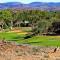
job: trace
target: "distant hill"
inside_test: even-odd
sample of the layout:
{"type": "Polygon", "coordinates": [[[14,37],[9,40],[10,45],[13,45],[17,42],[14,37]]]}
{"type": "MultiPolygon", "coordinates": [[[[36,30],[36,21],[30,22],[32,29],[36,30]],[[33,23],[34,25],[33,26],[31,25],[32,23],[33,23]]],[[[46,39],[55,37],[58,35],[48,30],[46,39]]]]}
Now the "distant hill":
{"type": "Polygon", "coordinates": [[[13,8],[17,9],[15,8],[20,9],[33,9],[46,10],[60,10],[60,2],[56,3],[50,2],[51,3],[38,2],[33,2],[29,4],[25,4],[18,2],[10,2],[6,3],[0,3],[0,9],[8,9],[13,8]]]}

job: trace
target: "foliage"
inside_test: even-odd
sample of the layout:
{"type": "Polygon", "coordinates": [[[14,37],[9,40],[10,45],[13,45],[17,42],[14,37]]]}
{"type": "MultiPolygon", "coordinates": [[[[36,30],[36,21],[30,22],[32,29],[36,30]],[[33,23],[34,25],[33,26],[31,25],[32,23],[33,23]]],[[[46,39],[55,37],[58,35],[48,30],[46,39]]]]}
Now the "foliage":
{"type": "MultiPolygon", "coordinates": [[[[32,27],[32,32],[36,32],[38,34],[39,33],[40,34],[44,33],[48,33],[48,29],[52,26],[52,23],[56,22],[60,22],[60,12],[58,11],[54,12],[56,11],[48,11],[34,10],[14,10],[9,9],[5,10],[0,10],[0,23],[2,20],[3,24],[1,22],[0,24],[2,27],[0,28],[3,28],[9,26],[7,27],[12,29],[14,27],[21,27],[21,26],[22,23],[23,25],[22,26],[26,26],[25,27],[29,24],[30,27],[32,27]],[[29,23],[25,23],[27,20],[29,23]]],[[[53,26],[53,28],[54,28],[54,27],[53,26]]],[[[52,30],[52,32],[53,32],[53,31],[52,30]]]]}

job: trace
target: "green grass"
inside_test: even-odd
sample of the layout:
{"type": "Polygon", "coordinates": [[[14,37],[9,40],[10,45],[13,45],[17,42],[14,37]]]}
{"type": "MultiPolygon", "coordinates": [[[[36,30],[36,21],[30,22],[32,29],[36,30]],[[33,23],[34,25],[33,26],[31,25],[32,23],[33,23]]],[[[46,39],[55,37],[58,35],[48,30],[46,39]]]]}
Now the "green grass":
{"type": "Polygon", "coordinates": [[[20,43],[24,43],[27,44],[25,43],[37,46],[60,46],[60,37],[54,36],[36,36],[29,39],[20,41],[17,42],[20,43]]]}
{"type": "Polygon", "coordinates": [[[60,36],[37,36],[27,39],[22,38],[26,35],[22,34],[12,33],[3,32],[0,32],[0,40],[3,39],[7,40],[8,41],[14,41],[20,44],[28,44],[38,46],[60,46],[60,36]]]}
{"type": "Polygon", "coordinates": [[[9,32],[11,33],[5,32],[0,32],[0,39],[11,40],[12,41],[21,39],[25,36],[23,34],[19,35],[20,34],[9,32]]]}

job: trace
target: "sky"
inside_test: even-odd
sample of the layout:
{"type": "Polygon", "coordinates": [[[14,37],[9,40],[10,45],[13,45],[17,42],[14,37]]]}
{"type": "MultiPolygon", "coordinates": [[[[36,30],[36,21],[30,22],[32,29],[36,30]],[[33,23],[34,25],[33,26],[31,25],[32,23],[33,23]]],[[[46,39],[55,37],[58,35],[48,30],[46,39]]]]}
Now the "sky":
{"type": "Polygon", "coordinates": [[[19,2],[27,4],[33,2],[60,2],[60,0],[0,0],[0,3],[11,2],[19,2]]]}

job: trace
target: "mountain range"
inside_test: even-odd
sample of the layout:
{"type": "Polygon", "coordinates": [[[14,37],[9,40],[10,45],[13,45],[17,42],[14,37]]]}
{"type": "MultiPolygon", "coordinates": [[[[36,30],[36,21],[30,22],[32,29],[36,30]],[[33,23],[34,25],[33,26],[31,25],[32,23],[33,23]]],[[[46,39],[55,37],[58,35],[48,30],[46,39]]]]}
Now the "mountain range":
{"type": "Polygon", "coordinates": [[[47,2],[33,2],[28,4],[24,4],[19,2],[10,2],[6,3],[0,3],[0,10],[3,9],[12,9],[10,8],[14,9],[12,8],[17,9],[33,9],[46,10],[50,10],[48,11],[56,10],[60,10],[60,2],[55,3],[53,2],[45,3],[47,2]]]}

